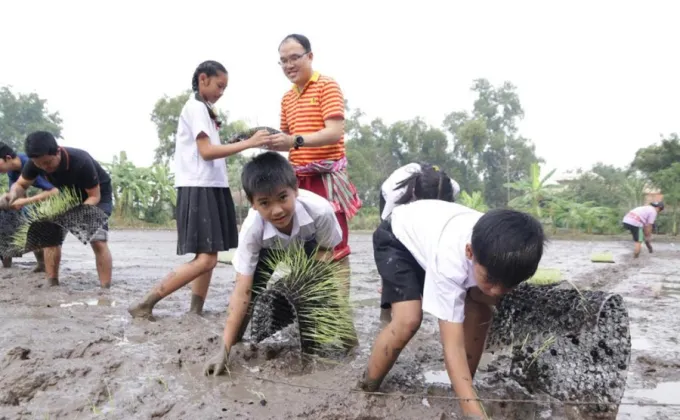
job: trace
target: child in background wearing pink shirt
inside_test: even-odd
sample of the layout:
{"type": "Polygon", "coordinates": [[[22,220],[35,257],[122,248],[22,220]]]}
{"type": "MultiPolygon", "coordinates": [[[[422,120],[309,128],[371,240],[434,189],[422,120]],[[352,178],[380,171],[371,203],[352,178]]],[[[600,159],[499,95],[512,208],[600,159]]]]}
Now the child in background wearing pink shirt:
{"type": "Polygon", "coordinates": [[[623,219],[623,226],[631,232],[635,244],[634,257],[637,258],[639,256],[643,239],[650,253],[654,252],[653,251],[650,240],[651,241],[652,228],[656,220],[657,215],[664,209],[664,202],[653,202],[649,205],[638,207],[628,212],[623,219]]]}

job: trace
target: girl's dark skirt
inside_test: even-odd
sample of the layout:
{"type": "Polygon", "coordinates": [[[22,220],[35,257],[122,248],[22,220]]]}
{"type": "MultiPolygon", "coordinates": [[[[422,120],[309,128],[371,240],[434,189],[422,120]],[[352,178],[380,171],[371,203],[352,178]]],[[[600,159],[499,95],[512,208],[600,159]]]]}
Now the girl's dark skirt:
{"type": "Polygon", "coordinates": [[[238,247],[238,233],[234,203],[229,188],[195,187],[178,187],[177,192],[176,220],[178,237],[177,248],[177,255],[183,255],[189,253],[215,253],[238,247]]]}

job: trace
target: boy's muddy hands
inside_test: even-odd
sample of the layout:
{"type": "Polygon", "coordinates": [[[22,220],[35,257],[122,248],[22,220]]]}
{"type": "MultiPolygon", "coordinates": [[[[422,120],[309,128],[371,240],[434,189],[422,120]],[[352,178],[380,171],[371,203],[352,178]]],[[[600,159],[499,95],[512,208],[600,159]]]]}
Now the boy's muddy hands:
{"type": "Polygon", "coordinates": [[[222,344],[220,351],[208,361],[204,367],[204,376],[218,376],[228,371],[227,365],[228,365],[229,354],[226,349],[227,348],[222,344]]]}

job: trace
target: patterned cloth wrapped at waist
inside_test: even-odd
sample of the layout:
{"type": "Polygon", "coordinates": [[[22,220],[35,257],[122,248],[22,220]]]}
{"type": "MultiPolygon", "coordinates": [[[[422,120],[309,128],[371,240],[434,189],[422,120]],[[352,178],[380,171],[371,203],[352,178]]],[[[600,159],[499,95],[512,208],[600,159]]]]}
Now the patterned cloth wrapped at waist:
{"type": "Polygon", "coordinates": [[[317,161],[304,165],[293,165],[297,175],[306,176],[310,176],[317,175],[321,176],[327,193],[327,198],[332,204],[336,212],[344,212],[348,220],[352,218],[358,211],[361,208],[362,204],[355,187],[350,181],[346,171],[347,163],[346,156],[338,160],[323,160],[317,161]]]}

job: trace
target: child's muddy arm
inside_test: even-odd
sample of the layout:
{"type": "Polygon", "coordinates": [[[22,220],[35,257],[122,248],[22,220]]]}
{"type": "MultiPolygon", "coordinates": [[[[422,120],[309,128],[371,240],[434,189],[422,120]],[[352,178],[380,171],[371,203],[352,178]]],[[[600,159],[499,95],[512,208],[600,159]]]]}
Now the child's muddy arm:
{"type": "Polygon", "coordinates": [[[461,400],[460,404],[464,415],[469,415],[478,416],[484,419],[484,413],[479,402],[477,400],[477,396],[472,384],[472,378],[467,360],[465,345],[463,323],[456,323],[439,320],[440,333],[444,351],[444,355],[445,365],[455,393],[457,397],[470,400],[461,400]]]}
{"type": "Polygon", "coordinates": [[[231,347],[236,341],[243,322],[246,317],[251,298],[253,280],[253,276],[236,273],[235,288],[230,298],[226,322],[223,336],[225,348],[229,351],[231,347]]]}
{"type": "Polygon", "coordinates": [[[253,279],[253,275],[245,275],[237,273],[236,277],[234,290],[230,298],[223,336],[222,346],[216,355],[208,361],[204,368],[204,374],[218,376],[225,372],[227,368],[229,353],[231,348],[235,343],[240,330],[248,312],[251,296],[253,279]]]}

